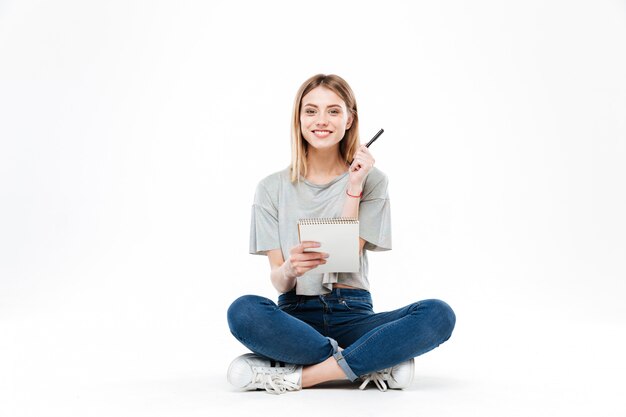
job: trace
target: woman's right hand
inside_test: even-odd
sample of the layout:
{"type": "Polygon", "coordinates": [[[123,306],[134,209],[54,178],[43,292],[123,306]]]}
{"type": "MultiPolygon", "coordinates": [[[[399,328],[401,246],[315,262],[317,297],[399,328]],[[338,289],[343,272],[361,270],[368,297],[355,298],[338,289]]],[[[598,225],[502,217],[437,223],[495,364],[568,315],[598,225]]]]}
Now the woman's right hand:
{"type": "Polygon", "coordinates": [[[295,278],[300,276],[319,265],[325,264],[328,254],[321,252],[306,252],[303,250],[310,248],[315,248],[320,246],[319,242],[309,241],[304,241],[290,249],[290,257],[284,264],[285,269],[284,270],[286,276],[290,278],[295,278]]]}

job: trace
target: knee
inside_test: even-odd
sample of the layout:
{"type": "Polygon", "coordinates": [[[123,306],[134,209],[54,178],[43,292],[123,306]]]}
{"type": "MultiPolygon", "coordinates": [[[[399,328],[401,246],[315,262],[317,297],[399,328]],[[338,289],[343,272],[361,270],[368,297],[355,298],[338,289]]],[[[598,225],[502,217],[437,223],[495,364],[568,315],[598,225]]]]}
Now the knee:
{"type": "Polygon", "coordinates": [[[437,333],[442,343],[450,338],[456,323],[456,316],[453,310],[446,302],[435,299],[430,299],[417,303],[428,312],[433,331],[437,333]]]}
{"type": "Polygon", "coordinates": [[[243,330],[247,326],[253,324],[255,319],[259,314],[259,308],[264,304],[272,301],[263,297],[252,295],[245,295],[236,299],[229,307],[227,313],[227,319],[230,330],[235,336],[243,330]]]}

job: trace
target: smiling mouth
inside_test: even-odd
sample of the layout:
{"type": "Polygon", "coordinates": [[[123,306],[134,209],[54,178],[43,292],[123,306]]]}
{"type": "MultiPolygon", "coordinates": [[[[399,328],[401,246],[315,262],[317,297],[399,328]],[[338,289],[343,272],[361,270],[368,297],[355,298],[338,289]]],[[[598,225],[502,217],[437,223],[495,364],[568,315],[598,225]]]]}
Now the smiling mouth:
{"type": "Polygon", "coordinates": [[[326,130],[313,130],[314,135],[321,138],[326,137],[332,133],[332,131],[326,130]]]}

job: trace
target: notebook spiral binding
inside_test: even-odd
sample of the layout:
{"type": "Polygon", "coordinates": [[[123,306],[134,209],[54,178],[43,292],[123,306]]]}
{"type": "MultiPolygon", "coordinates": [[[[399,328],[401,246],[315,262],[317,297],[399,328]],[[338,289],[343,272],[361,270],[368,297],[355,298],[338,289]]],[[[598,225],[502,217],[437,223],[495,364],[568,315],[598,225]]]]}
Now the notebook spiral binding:
{"type": "Polygon", "coordinates": [[[357,218],[345,217],[341,217],[337,218],[322,218],[300,219],[298,222],[299,225],[328,224],[354,224],[359,222],[357,218]]]}

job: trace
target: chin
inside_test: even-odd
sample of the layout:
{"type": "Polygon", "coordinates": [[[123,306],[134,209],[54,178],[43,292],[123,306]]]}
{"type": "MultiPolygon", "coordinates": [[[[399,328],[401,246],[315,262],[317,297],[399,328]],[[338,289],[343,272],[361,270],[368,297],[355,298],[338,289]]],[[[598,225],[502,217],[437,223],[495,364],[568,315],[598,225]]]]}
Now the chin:
{"type": "Polygon", "coordinates": [[[312,145],[314,148],[322,150],[323,149],[330,149],[336,146],[338,146],[338,143],[334,143],[332,144],[328,143],[324,143],[322,144],[318,144],[312,145]]]}
{"type": "Polygon", "coordinates": [[[339,144],[340,141],[333,138],[326,138],[322,139],[314,137],[315,138],[310,138],[307,140],[309,143],[311,145],[318,148],[325,148],[334,146],[339,144]]]}

